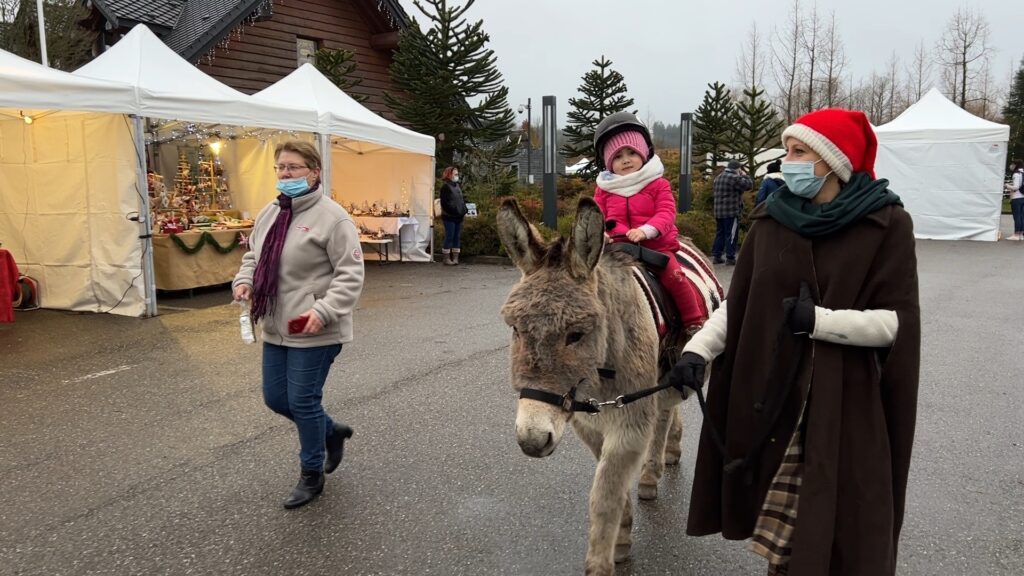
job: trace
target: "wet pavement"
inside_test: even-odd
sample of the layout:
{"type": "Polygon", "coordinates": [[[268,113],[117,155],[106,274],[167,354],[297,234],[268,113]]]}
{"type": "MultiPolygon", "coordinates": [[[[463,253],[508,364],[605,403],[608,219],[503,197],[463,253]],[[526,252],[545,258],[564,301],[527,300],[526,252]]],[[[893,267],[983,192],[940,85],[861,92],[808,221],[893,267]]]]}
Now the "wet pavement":
{"type": "MultiPolygon", "coordinates": [[[[259,383],[259,346],[245,346],[237,336],[237,311],[226,288],[160,298],[162,316],[149,320],[42,310],[18,314],[17,323],[0,327],[0,574],[146,574],[537,575],[581,573],[586,544],[586,501],[594,466],[588,451],[569,433],[554,455],[541,461],[522,456],[513,437],[515,398],[507,382],[508,331],[497,312],[519,272],[503,265],[394,264],[368,267],[366,288],[355,318],[357,341],[345,347],[329,377],[323,401],[331,414],[356,429],[342,464],[317,502],[293,512],[279,506],[298,477],[296,436],[291,425],[262,406],[259,383]]],[[[923,357],[918,429],[900,557],[900,574],[1020,574],[1024,553],[1024,243],[919,242],[923,324],[923,357]]],[[[632,561],[618,566],[617,575],[696,575],[763,574],[764,564],[739,542],[684,536],[699,412],[695,403],[687,403],[683,462],[663,479],[660,500],[637,505],[632,561]]]]}

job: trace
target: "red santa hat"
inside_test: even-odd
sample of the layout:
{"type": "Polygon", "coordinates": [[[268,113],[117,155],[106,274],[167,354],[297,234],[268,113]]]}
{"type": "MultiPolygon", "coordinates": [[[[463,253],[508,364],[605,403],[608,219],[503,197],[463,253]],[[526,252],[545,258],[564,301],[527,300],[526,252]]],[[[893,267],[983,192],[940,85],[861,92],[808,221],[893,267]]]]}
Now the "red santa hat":
{"type": "Polygon", "coordinates": [[[865,171],[875,180],[874,165],[877,149],[877,141],[873,130],[865,114],[860,111],[830,108],[809,113],[799,118],[782,133],[782,141],[785,148],[788,138],[795,138],[805,143],[821,157],[843,182],[849,181],[853,172],[865,171]]]}

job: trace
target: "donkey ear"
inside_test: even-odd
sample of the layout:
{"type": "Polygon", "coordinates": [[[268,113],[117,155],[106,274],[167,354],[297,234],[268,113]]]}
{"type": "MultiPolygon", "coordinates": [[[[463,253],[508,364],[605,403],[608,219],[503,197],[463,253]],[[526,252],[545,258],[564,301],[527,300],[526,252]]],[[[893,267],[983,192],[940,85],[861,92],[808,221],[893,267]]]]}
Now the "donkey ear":
{"type": "Polygon", "coordinates": [[[498,234],[502,244],[518,268],[526,275],[531,273],[538,268],[544,253],[543,243],[522,213],[515,199],[506,199],[502,203],[497,214],[496,219],[498,234]]]}
{"type": "Polygon", "coordinates": [[[602,212],[594,200],[588,197],[581,197],[578,203],[576,216],[570,240],[570,249],[569,265],[572,273],[575,277],[582,279],[588,277],[598,262],[605,245],[604,227],[604,220],[602,212]]]}

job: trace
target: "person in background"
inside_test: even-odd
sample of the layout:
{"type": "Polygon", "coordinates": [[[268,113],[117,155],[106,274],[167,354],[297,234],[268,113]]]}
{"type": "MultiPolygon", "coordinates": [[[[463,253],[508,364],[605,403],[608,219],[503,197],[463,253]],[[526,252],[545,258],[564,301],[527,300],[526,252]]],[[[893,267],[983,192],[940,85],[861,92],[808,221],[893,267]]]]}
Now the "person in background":
{"type": "Polygon", "coordinates": [[[363,286],[364,268],[357,227],[343,207],[322,194],[320,186],[321,159],[315,147],[307,142],[291,141],[279,145],[275,150],[278,197],[259,212],[250,237],[250,247],[233,282],[234,299],[251,301],[251,316],[262,328],[263,347],[262,368],[264,402],[271,410],[293,421],[299,434],[300,480],[283,504],[287,510],[305,505],[323,491],[325,473],[332,473],[342,460],[345,439],[352,437],[352,428],[329,417],[321,405],[323,389],[329,369],[345,343],[353,341],[353,313],[363,286]]]}
{"type": "Polygon", "coordinates": [[[804,115],[782,133],[787,154],[780,167],[786,184],[754,210],[725,302],[686,345],[669,378],[673,385],[700,389],[708,363],[712,361],[705,416],[694,474],[687,533],[696,536],[720,533],[727,539],[749,539],[752,551],[768,559],[768,574],[796,576],[894,576],[915,428],[920,361],[920,312],[913,222],[899,199],[874,172],[877,141],[866,116],[860,111],[825,109],[804,115]]]}
{"type": "Polygon", "coordinates": [[[1006,239],[1013,241],[1020,241],[1024,240],[1024,160],[1016,159],[1010,163],[1010,170],[1012,174],[1012,178],[1010,183],[1007,187],[1010,197],[1011,212],[1013,217],[1014,227],[1014,233],[1006,239]]]}
{"type": "Polygon", "coordinates": [[[739,217],[742,211],[742,194],[748,190],[752,189],[753,181],[744,171],[740,162],[731,159],[724,171],[713,180],[714,208],[714,214],[716,221],[716,234],[712,249],[713,263],[718,264],[726,263],[730,265],[735,265],[736,248],[739,230],[739,217]],[[721,259],[724,252],[726,260],[721,259]]]}
{"type": "Polygon", "coordinates": [[[766,173],[763,179],[755,198],[755,205],[759,205],[766,200],[768,196],[778,188],[784,184],[781,172],[781,158],[768,164],[766,173]]]}
{"type": "Polygon", "coordinates": [[[670,293],[678,311],[684,329],[689,333],[699,328],[708,317],[707,307],[687,278],[675,254],[681,249],[676,222],[676,201],[669,181],[663,176],[664,168],[662,161],[655,153],[649,131],[632,113],[622,111],[609,115],[601,121],[595,131],[595,148],[597,152],[599,173],[594,198],[605,218],[608,236],[619,241],[625,240],[668,255],[667,264],[658,274],[659,283],[670,293]]]}
{"type": "Polygon", "coordinates": [[[450,166],[445,168],[442,174],[443,183],[440,192],[442,215],[445,232],[442,248],[443,260],[444,265],[458,265],[461,249],[461,232],[464,219],[467,213],[467,209],[465,199],[459,183],[460,176],[458,168],[450,166]]]}

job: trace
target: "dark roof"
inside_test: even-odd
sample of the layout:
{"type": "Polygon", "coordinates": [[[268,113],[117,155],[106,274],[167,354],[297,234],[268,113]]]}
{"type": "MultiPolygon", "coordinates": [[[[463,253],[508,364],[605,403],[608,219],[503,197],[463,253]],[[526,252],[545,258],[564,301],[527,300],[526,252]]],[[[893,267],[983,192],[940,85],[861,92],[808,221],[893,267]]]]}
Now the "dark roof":
{"type": "Polygon", "coordinates": [[[187,60],[194,61],[214,47],[223,37],[264,4],[267,0],[188,0],[176,26],[164,40],[168,46],[187,60]]]}
{"type": "Polygon", "coordinates": [[[170,30],[174,28],[187,0],[150,0],[146,1],[132,0],[93,0],[93,5],[116,27],[128,27],[138,23],[150,24],[170,30]]]}
{"type": "MultiPolygon", "coordinates": [[[[186,60],[195,61],[210,50],[245,19],[258,11],[264,11],[268,17],[273,12],[273,0],[93,0],[93,4],[101,14],[117,28],[129,27],[138,22],[162,28],[158,31],[166,44],[186,60]]],[[[366,8],[379,25],[401,31],[409,22],[409,18],[397,0],[355,0],[366,8]]]]}

